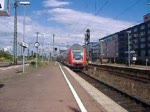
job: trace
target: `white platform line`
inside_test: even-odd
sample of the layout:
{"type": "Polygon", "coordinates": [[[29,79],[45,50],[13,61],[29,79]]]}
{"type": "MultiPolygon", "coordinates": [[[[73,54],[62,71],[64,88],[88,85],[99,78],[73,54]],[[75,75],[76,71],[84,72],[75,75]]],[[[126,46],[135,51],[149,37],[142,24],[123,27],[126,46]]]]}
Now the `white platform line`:
{"type": "Polygon", "coordinates": [[[68,79],[66,75],[62,69],[62,68],[59,63],[58,64],[60,68],[67,83],[76,101],[81,111],[82,112],[87,112],[86,108],[85,107],[82,102],[77,93],[68,79]]]}

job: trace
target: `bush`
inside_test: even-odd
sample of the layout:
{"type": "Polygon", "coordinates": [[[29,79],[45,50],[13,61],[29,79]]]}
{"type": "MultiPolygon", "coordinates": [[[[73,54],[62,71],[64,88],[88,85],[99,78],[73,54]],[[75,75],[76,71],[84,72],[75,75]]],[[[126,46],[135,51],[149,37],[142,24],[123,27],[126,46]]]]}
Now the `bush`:
{"type": "Polygon", "coordinates": [[[31,61],[30,64],[31,66],[35,67],[36,63],[35,61],[31,61]]]}
{"type": "Polygon", "coordinates": [[[2,50],[0,50],[0,61],[8,60],[12,61],[13,60],[13,56],[8,52],[6,50],[6,52],[2,50]]]}

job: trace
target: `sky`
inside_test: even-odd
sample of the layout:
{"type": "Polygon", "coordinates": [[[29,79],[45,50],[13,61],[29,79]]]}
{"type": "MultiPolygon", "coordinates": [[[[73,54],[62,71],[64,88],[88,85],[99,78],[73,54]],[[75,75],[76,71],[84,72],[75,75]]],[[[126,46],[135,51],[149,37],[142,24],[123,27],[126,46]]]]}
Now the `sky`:
{"type": "MultiPolygon", "coordinates": [[[[83,45],[84,43],[85,34],[87,29],[90,29],[90,42],[98,42],[99,39],[109,35],[120,31],[143,22],[143,16],[150,12],[150,5],[147,4],[150,3],[150,0],[19,0],[22,1],[28,1],[32,4],[26,6],[24,11],[24,6],[18,2],[18,19],[17,23],[18,30],[18,34],[17,38],[18,42],[23,42],[23,30],[24,12],[26,12],[25,17],[25,34],[24,32],[25,42],[30,45],[30,49],[35,50],[34,44],[36,41],[36,33],[34,32],[39,32],[38,39],[40,46],[40,50],[43,46],[45,52],[52,52],[53,35],[55,35],[54,38],[55,47],[59,49],[66,49],[66,47],[76,43],[83,45]]],[[[14,36],[14,4],[15,0],[10,0],[10,13],[9,17],[5,17],[1,16],[0,19],[0,49],[7,48],[13,48],[14,36]]]]}

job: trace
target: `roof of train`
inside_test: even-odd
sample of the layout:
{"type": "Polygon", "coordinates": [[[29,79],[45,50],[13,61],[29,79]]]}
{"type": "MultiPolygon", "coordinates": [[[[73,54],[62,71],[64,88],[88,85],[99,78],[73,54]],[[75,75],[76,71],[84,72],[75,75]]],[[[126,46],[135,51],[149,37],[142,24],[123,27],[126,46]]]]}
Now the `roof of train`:
{"type": "Polygon", "coordinates": [[[84,47],[78,44],[74,44],[68,49],[72,48],[71,49],[80,50],[84,49],[82,48],[84,47]]]}
{"type": "Polygon", "coordinates": [[[68,50],[61,50],[60,55],[62,55],[68,51],[70,48],[74,50],[83,50],[84,48],[84,47],[78,44],[73,44],[72,46],[68,48],[68,50]]]}

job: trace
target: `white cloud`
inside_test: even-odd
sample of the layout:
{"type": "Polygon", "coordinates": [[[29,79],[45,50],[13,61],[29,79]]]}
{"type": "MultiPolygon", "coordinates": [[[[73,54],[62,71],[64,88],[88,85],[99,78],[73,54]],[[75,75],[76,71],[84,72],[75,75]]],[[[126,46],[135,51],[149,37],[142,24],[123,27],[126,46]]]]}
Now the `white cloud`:
{"type": "Polygon", "coordinates": [[[91,39],[93,38],[95,40],[105,36],[109,34],[111,34],[117,32],[126,28],[132,25],[133,23],[128,22],[124,21],[115,20],[113,19],[104,17],[96,16],[92,14],[81,12],[79,12],[74,10],[61,8],[56,8],[48,11],[48,13],[52,16],[48,19],[51,21],[63,24],[64,25],[64,29],[62,30],[65,30],[73,34],[75,33],[77,37],[78,34],[78,36],[82,34],[83,36],[81,37],[83,37],[86,30],[88,27],[91,31],[91,39]]]}
{"type": "MultiPolygon", "coordinates": [[[[41,33],[45,33],[44,45],[45,49],[49,47],[52,51],[52,35],[55,34],[55,46],[63,46],[65,47],[68,45],[66,44],[71,45],[74,43],[78,43],[83,44],[84,42],[84,35],[87,28],[89,28],[91,32],[91,41],[98,41],[98,39],[110,34],[117,32],[129,27],[133,24],[129,22],[116,20],[109,18],[98,16],[88,13],[76,11],[71,9],[58,8],[54,8],[50,10],[50,9],[38,11],[33,14],[35,14],[36,14],[37,18],[34,16],[33,20],[31,17],[26,16],[26,29],[25,40],[27,43],[31,43],[34,44],[36,40],[36,36],[35,32],[39,31],[41,33]],[[37,22],[34,19],[36,18],[37,19],[39,17],[40,20],[45,21],[45,14],[49,21],[49,25],[45,26],[37,22]],[[62,43],[66,43],[64,44],[62,45],[62,43]]],[[[0,47],[3,47],[10,46],[10,42],[13,42],[13,39],[14,17],[10,17],[6,18],[0,18],[0,25],[1,27],[0,32],[4,34],[0,34],[1,37],[5,36],[5,37],[6,38],[1,38],[1,42],[4,42],[3,46],[0,45],[0,47]],[[6,35],[5,34],[7,31],[6,35]]],[[[18,41],[22,41],[23,25],[23,18],[22,16],[18,16],[18,41]]],[[[42,43],[42,37],[43,36],[39,35],[39,42],[42,43]]],[[[65,3],[56,1],[61,4],[57,6],[61,6],[65,5],[65,3]]],[[[54,5],[51,0],[51,5],[52,3],[54,7],[54,5]]],[[[34,45],[32,45],[32,48],[34,48],[34,45]]],[[[50,0],[49,1],[46,2],[50,2],[50,0]]]]}
{"type": "Polygon", "coordinates": [[[68,2],[62,2],[58,0],[46,0],[48,1],[44,1],[44,6],[47,7],[60,7],[71,4],[68,2]]]}

